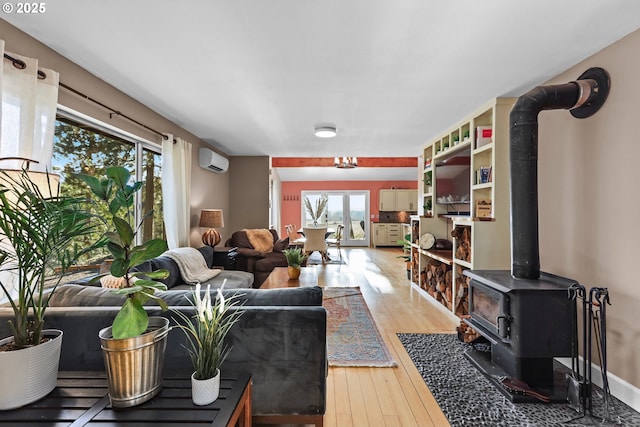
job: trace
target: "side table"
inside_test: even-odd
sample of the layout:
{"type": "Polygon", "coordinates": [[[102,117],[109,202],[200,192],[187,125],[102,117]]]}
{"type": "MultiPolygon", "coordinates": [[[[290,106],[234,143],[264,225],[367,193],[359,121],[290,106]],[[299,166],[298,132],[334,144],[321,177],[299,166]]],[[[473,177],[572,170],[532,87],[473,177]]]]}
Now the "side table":
{"type": "Polygon", "coordinates": [[[218,247],[214,247],[213,254],[213,267],[221,267],[227,270],[235,270],[236,268],[237,247],[227,247],[222,246],[218,247]]]}
{"type": "Polygon", "coordinates": [[[221,427],[237,426],[244,427],[251,427],[251,376],[245,373],[235,374],[223,373],[221,381],[219,398],[211,404],[203,406],[195,406],[191,400],[191,384],[189,375],[167,375],[163,380],[162,388],[158,395],[143,404],[129,408],[113,409],[110,404],[105,372],[68,372],[59,372],[57,386],[50,394],[40,400],[22,408],[0,412],[0,425],[14,426],[18,424],[32,426],[60,426],[81,427],[97,421],[101,426],[150,425],[156,427],[200,424],[221,427]]]}

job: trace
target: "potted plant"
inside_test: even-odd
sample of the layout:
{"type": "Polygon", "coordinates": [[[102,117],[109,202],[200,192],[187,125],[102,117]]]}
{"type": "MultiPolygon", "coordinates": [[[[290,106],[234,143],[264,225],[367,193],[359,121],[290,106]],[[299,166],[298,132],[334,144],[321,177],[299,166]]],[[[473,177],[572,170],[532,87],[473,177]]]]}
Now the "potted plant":
{"type": "Polygon", "coordinates": [[[431,194],[432,190],[432,171],[429,171],[424,174],[424,176],[423,180],[425,188],[424,190],[425,194],[431,194]]]}
{"type": "Polygon", "coordinates": [[[38,400],[55,388],[63,331],[43,330],[46,310],[50,299],[67,270],[84,253],[90,251],[92,247],[80,249],[79,243],[82,238],[96,231],[97,221],[87,208],[86,201],[82,198],[59,195],[58,176],[39,172],[30,172],[25,169],[21,171],[0,170],[0,233],[2,237],[0,247],[0,286],[14,313],[14,319],[9,322],[14,335],[0,341],[0,410],[16,408],[38,400]]]}
{"type": "Polygon", "coordinates": [[[308,255],[304,254],[300,248],[292,248],[283,250],[285,256],[288,264],[288,274],[291,279],[298,279],[300,275],[301,271],[301,267],[303,263],[308,259],[308,255]]]}
{"type": "Polygon", "coordinates": [[[411,240],[411,234],[409,233],[404,236],[404,238],[396,242],[401,244],[403,249],[403,255],[398,256],[398,258],[404,258],[405,262],[407,274],[407,278],[410,279],[411,277],[411,247],[412,249],[411,240]]]}
{"type": "Polygon", "coordinates": [[[328,199],[326,196],[322,196],[321,198],[317,199],[315,205],[315,210],[308,197],[305,197],[304,202],[306,210],[313,221],[313,225],[316,226],[318,222],[324,213],[327,207],[328,199]]]}
{"type": "Polygon", "coordinates": [[[190,317],[178,310],[173,310],[183,321],[177,326],[186,333],[188,341],[187,349],[195,372],[191,375],[193,403],[197,405],[206,405],[212,403],[218,398],[220,381],[220,368],[232,348],[223,342],[229,331],[243,313],[239,308],[231,309],[239,305],[231,297],[225,301],[222,291],[224,287],[224,283],[217,291],[216,297],[212,305],[210,286],[207,286],[207,290],[202,297],[201,288],[199,282],[195,287],[192,303],[196,313],[190,317]]]}
{"type": "MultiPolygon", "coordinates": [[[[167,290],[166,285],[156,280],[168,278],[168,270],[160,270],[149,272],[132,272],[130,268],[160,255],[167,250],[166,240],[153,239],[137,245],[136,238],[145,218],[153,214],[150,210],[136,225],[133,210],[135,194],[143,186],[141,181],[130,183],[131,174],[125,167],[108,167],[102,179],[82,174],[78,177],[87,184],[93,194],[108,207],[109,214],[101,219],[109,229],[100,241],[106,246],[114,259],[110,267],[110,275],[120,279],[120,288],[112,292],[126,296],[125,301],[110,327],[101,330],[99,334],[104,351],[111,403],[115,407],[125,407],[137,405],[150,399],[159,392],[169,324],[168,319],[161,317],[150,318],[142,305],[150,299],[155,299],[164,310],[168,309],[163,300],[154,295],[157,290],[167,290]],[[153,366],[143,365],[143,361],[151,361],[153,366]]],[[[98,276],[95,280],[102,278],[103,274],[98,276]]]]}
{"type": "Polygon", "coordinates": [[[423,207],[424,209],[424,213],[425,217],[431,217],[432,215],[432,201],[431,199],[427,199],[423,207]]]}

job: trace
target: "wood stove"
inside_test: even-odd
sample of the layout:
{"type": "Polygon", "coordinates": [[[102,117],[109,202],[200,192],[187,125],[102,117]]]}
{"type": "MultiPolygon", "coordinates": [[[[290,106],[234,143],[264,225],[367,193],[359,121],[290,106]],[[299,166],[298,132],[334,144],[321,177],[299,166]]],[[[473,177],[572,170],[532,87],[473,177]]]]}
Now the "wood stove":
{"type": "MultiPolygon", "coordinates": [[[[576,281],[542,272],[538,280],[516,279],[511,276],[509,271],[466,271],[465,274],[471,278],[469,286],[469,302],[470,318],[464,321],[489,341],[491,348],[490,353],[476,352],[469,352],[468,356],[480,369],[496,380],[504,376],[518,379],[528,384],[531,388],[542,391],[557,400],[564,400],[566,397],[562,387],[556,387],[554,375],[554,357],[570,357],[572,353],[572,331],[573,301],[569,299],[568,290],[576,281]]],[[[509,397],[516,401],[528,401],[527,397],[513,396],[509,393],[509,397]]]]}
{"type": "MultiPolygon", "coordinates": [[[[510,114],[511,251],[512,257],[512,271],[465,271],[464,274],[472,279],[469,284],[469,307],[470,317],[464,321],[490,342],[490,352],[472,351],[467,353],[468,358],[497,385],[503,384],[504,377],[521,381],[550,397],[552,401],[567,401],[563,375],[554,375],[554,357],[568,357],[572,355],[573,329],[576,320],[572,301],[569,297],[569,288],[578,282],[540,271],[538,231],[538,195],[537,180],[538,126],[537,117],[540,111],[562,108],[569,109],[575,118],[586,118],[593,114],[602,106],[608,95],[610,83],[608,74],[602,68],[590,68],[575,81],[565,84],[538,87],[517,99],[510,114]]],[[[502,387],[497,387],[513,401],[531,401],[530,397],[514,394],[502,387]]]]}

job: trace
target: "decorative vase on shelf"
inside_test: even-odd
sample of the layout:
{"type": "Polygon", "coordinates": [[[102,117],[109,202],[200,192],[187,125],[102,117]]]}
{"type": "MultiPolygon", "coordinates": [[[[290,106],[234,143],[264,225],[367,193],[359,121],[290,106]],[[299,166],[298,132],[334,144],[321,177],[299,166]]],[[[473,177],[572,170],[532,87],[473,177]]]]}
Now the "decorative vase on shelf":
{"type": "Polygon", "coordinates": [[[288,274],[291,280],[292,279],[298,279],[301,273],[301,268],[298,266],[288,266],[288,274]]]}
{"type": "Polygon", "coordinates": [[[200,406],[207,405],[214,402],[219,397],[220,381],[220,370],[218,369],[215,376],[212,378],[201,380],[195,378],[196,371],[191,375],[192,392],[192,400],[194,404],[200,406]]]}

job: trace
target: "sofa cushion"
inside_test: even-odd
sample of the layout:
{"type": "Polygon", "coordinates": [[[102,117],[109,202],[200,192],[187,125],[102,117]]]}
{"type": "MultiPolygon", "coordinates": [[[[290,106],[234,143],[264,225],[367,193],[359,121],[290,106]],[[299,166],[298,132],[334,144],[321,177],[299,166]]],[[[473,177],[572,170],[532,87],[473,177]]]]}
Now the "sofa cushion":
{"type": "Polygon", "coordinates": [[[281,252],[289,247],[289,237],[285,237],[287,238],[280,239],[274,243],[273,252],[281,252]]]}

